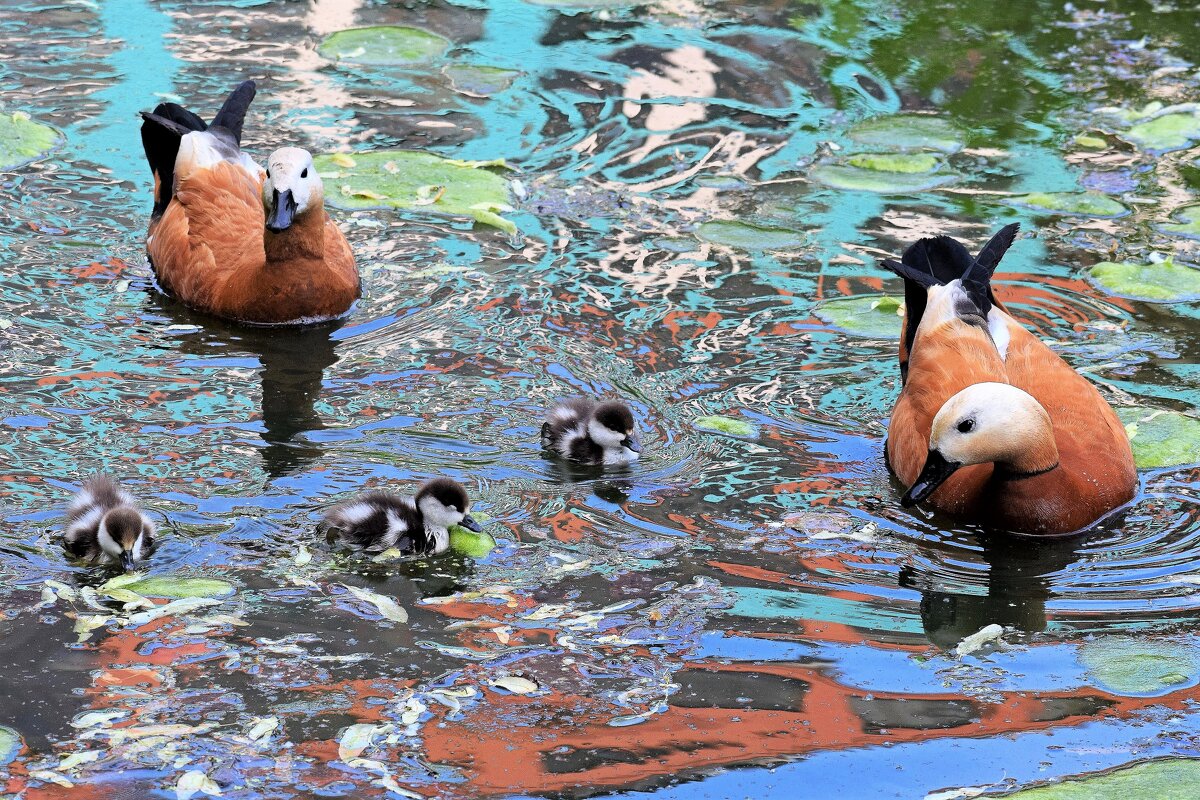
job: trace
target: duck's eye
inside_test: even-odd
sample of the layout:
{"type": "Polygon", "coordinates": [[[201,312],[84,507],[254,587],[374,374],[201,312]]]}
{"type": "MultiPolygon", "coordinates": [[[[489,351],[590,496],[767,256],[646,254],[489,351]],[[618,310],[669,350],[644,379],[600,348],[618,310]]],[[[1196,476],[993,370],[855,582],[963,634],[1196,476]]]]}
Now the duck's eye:
{"type": "Polygon", "coordinates": [[[975,422],[971,419],[967,419],[962,421],[956,426],[958,431],[962,433],[969,433],[975,428],[975,422]]]}
{"type": "Polygon", "coordinates": [[[308,174],[308,169],[304,167],[301,174],[301,178],[303,179],[307,178],[308,174]]]}

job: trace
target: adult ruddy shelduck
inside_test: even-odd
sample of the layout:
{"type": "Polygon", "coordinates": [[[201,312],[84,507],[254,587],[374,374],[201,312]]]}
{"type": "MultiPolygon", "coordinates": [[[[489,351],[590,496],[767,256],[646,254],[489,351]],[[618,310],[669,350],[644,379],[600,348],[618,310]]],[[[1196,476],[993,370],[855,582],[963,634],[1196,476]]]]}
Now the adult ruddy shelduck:
{"type": "Polygon", "coordinates": [[[905,251],[901,261],[885,260],[882,264],[905,279],[906,305],[899,351],[903,386],[889,424],[886,454],[891,469],[909,487],[902,505],[920,504],[990,528],[1036,534],[1060,534],[1081,530],[1134,497],[1138,481],[1130,445],[1123,425],[1095,387],[1010,316],[992,293],[990,276],[1016,236],[1018,225],[1005,226],[975,258],[956,240],[944,236],[919,240],[905,251]]]}
{"type": "Polygon", "coordinates": [[[343,315],[360,294],[360,282],[353,254],[341,231],[323,209],[323,187],[308,151],[288,146],[271,153],[266,171],[239,149],[244,118],[256,91],[254,81],[246,81],[233,91],[209,126],[193,113],[173,103],[162,103],[151,113],[143,111],[142,140],[155,180],[155,200],[147,241],[147,253],[160,286],[189,306],[217,316],[246,323],[293,324],[321,321],[343,315]]]}

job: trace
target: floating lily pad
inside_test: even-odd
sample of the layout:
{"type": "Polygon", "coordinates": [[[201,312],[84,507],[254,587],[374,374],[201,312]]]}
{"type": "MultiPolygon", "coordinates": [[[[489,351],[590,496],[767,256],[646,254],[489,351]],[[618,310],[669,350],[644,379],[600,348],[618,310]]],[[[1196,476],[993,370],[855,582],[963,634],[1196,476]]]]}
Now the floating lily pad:
{"type": "Polygon", "coordinates": [[[423,208],[436,213],[469,217],[512,234],[517,226],[497,213],[510,210],[508,182],[489,168],[503,166],[503,162],[470,162],[454,160],[419,151],[380,150],[349,155],[319,155],[314,162],[324,181],[327,202],[343,209],[355,209],[388,207],[404,209],[423,208]]]}
{"type": "Polygon", "coordinates": [[[743,438],[756,438],[758,434],[757,428],[746,420],[732,417],[717,415],[698,417],[693,423],[697,429],[708,432],[718,433],[743,438]]]}
{"type": "Polygon", "coordinates": [[[930,149],[952,154],[962,148],[963,133],[950,122],[940,117],[928,115],[899,114],[890,116],[867,119],[853,126],[848,133],[849,137],[856,142],[893,149],[930,149]]]}
{"type": "Polygon", "coordinates": [[[1010,199],[1014,204],[1057,214],[1111,218],[1122,216],[1128,213],[1128,209],[1122,204],[1103,194],[1096,192],[1056,192],[1052,193],[1032,193],[1010,199]]]}
{"type": "Polygon", "coordinates": [[[1153,469],[1200,463],[1200,419],[1173,411],[1140,407],[1123,407],[1116,410],[1129,435],[1136,465],[1143,469],[1153,469]]]}
{"type": "Polygon", "coordinates": [[[1155,696],[1174,691],[1183,686],[1195,684],[1200,674],[1200,655],[1191,647],[1179,643],[1120,636],[1108,636],[1081,645],[1078,658],[1099,687],[1118,695],[1135,696],[1155,696]]]}
{"type": "Polygon", "coordinates": [[[6,765],[12,762],[21,751],[23,744],[19,734],[14,730],[6,726],[0,726],[0,766],[6,765]]]}
{"type": "Polygon", "coordinates": [[[494,538],[486,532],[477,533],[457,525],[450,528],[450,546],[452,550],[472,558],[478,559],[486,557],[490,552],[496,548],[497,544],[494,538]]]}
{"type": "Polygon", "coordinates": [[[1200,112],[1164,114],[1135,125],[1125,132],[1124,137],[1144,149],[1162,152],[1186,148],[1194,141],[1200,138],[1200,112]]]}
{"type": "Polygon", "coordinates": [[[850,157],[847,162],[854,167],[884,172],[903,173],[907,174],[924,173],[932,171],[938,167],[940,162],[936,156],[926,153],[862,153],[850,157]]]}
{"type": "Polygon", "coordinates": [[[1169,258],[1163,262],[1147,264],[1136,264],[1128,262],[1101,262],[1089,268],[1088,275],[1098,286],[1118,296],[1151,302],[1184,302],[1200,298],[1200,270],[1175,262],[1169,258]]]}
{"type": "Polygon", "coordinates": [[[223,597],[233,593],[236,589],[233,585],[223,580],[206,578],[178,578],[165,576],[145,578],[129,583],[124,583],[121,588],[143,596],[173,599],[223,597]]]}
{"type": "Polygon", "coordinates": [[[799,247],[805,242],[807,237],[801,232],[787,229],[764,226],[732,220],[714,220],[701,224],[696,231],[696,235],[703,240],[744,250],[755,251],[781,250],[799,247]]]}
{"type": "Polygon", "coordinates": [[[1075,142],[1078,146],[1096,150],[1106,149],[1108,145],[1107,141],[1101,137],[1088,134],[1082,134],[1075,137],[1075,142]]]}
{"type": "Polygon", "coordinates": [[[1054,784],[1027,789],[1004,795],[1005,800],[1128,800],[1132,798],[1160,800],[1190,800],[1200,795],[1200,760],[1171,758],[1154,760],[1120,768],[1109,772],[1074,777],[1054,784]]]}
{"type": "Polygon", "coordinates": [[[451,44],[449,40],[439,35],[417,28],[398,26],[372,26],[338,31],[326,37],[318,47],[318,52],[327,59],[367,65],[409,65],[429,63],[442,56],[451,44]]]}
{"type": "Polygon", "coordinates": [[[900,337],[903,302],[901,298],[879,295],[868,295],[827,300],[820,303],[814,308],[814,314],[823,321],[849,333],[865,337],[896,339],[900,337]]]}
{"type": "MultiPolygon", "coordinates": [[[[854,161],[864,156],[853,156],[846,164],[830,163],[818,165],[808,175],[813,179],[829,187],[851,191],[866,191],[884,194],[906,194],[925,191],[954,182],[960,178],[959,174],[948,170],[910,171],[884,171],[876,167],[866,168],[854,165],[854,161]]],[[[908,160],[907,164],[910,168],[921,163],[908,160]]],[[[899,157],[893,153],[892,158],[899,157]]],[[[877,159],[882,156],[871,156],[877,159]]]]}
{"type": "Polygon", "coordinates": [[[42,157],[60,145],[65,137],[56,129],[32,120],[29,115],[22,112],[0,113],[0,170],[10,169],[42,157]]]}
{"type": "Polygon", "coordinates": [[[1200,239],[1200,205],[1194,205],[1181,208],[1172,216],[1180,222],[1174,223],[1164,223],[1157,226],[1163,232],[1171,234],[1200,239]]]}
{"type": "Polygon", "coordinates": [[[442,71],[450,80],[455,91],[473,97],[486,97],[500,92],[508,88],[521,72],[496,67],[480,66],[463,63],[457,63],[445,66],[442,71]]]}

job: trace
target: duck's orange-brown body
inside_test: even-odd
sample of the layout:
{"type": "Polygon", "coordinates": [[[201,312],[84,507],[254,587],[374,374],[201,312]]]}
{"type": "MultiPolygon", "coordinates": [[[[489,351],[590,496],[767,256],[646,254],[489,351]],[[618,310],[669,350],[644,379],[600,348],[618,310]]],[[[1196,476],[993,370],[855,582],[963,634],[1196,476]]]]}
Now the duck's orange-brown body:
{"type": "Polygon", "coordinates": [[[198,168],[184,175],[177,171],[175,195],[161,216],[151,222],[146,249],[161,287],[190,306],[224,318],[257,323],[284,323],[333,318],[347,311],[359,294],[359,279],[352,251],[338,227],[319,206],[297,217],[290,228],[277,234],[267,230],[261,197],[262,181],[240,165],[227,160],[211,166],[198,168]]]}
{"type": "Polygon", "coordinates": [[[1006,383],[1031,395],[1048,412],[1054,439],[1024,455],[1028,465],[1058,464],[1049,470],[1012,470],[990,462],[957,468],[924,502],[925,506],[989,528],[1037,534],[1060,534],[1081,530],[1134,497],[1138,481],[1128,437],[1116,414],[1095,388],[1035,336],[1015,321],[993,297],[986,325],[936,309],[924,314],[910,342],[902,336],[901,359],[907,358],[907,374],[888,426],[887,462],[906,487],[914,485],[929,459],[931,430],[935,416],[952,396],[977,383],[1006,383]]]}

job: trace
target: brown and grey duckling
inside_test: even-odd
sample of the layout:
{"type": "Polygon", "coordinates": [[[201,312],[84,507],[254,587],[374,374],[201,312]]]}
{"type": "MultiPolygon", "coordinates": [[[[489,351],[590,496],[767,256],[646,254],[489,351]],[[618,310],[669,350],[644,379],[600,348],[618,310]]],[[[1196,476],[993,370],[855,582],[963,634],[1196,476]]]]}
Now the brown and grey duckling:
{"type": "Polygon", "coordinates": [[[424,483],[413,498],[384,491],[372,491],[361,494],[331,509],[324,517],[321,527],[329,538],[355,550],[379,552],[395,548],[406,554],[435,554],[445,552],[450,546],[450,528],[458,524],[476,533],[483,529],[469,514],[469,499],[464,487],[452,479],[438,478],[424,483]]]}
{"type": "Polygon", "coordinates": [[[147,516],[138,508],[134,497],[120,487],[116,481],[107,475],[99,474],[87,479],[68,507],[64,543],[66,551],[72,556],[94,564],[119,564],[126,570],[130,570],[149,556],[155,545],[155,526],[147,516]]]}
{"type": "Polygon", "coordinates": [[[628,405],[621,401],[596,402],[585,398],[572,398],[559,401],[550,411],[541,431],[542,445],[565,459],[591,465],[624,465],[637,460],[642,452],[642,445],[632,413],[628,405]]]}

